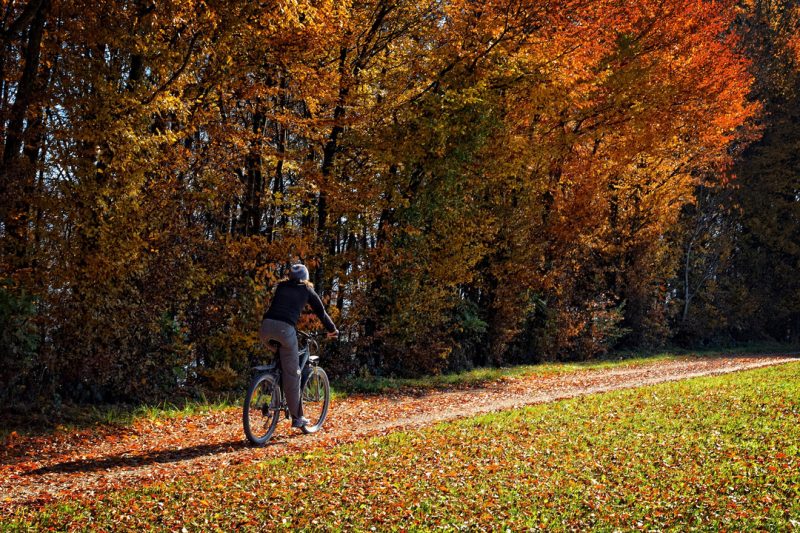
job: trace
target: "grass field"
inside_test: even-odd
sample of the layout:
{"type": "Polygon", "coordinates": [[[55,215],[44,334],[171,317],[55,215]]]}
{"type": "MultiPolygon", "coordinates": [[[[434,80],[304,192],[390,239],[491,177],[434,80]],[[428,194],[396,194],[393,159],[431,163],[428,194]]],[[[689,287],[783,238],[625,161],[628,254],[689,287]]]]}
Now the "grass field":
{"type": "Polygon", "coordinates": [[[245,468],[232,468],[177,484],[159,485],[48,507],[40,511],[22,510],[7,518],[0,529],[170,529],[179,530],[287,529],[376,529],[380,530],[479,529],[613,530],[618,528],[728,530],[790,530],[800,528],[800,362],[776,367],[597,395],[472,418],[313,453],[286,457],[245,468]]]}

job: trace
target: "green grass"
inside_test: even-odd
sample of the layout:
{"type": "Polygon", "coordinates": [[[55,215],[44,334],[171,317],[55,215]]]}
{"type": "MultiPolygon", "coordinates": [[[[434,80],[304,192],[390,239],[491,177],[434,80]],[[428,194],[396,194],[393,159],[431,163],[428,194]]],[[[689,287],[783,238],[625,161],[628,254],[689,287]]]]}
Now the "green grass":
{"type": "Polygon", "coordinates": [[[340,397],[355,393],[370,394],[382,394],[392,392],[445,389],[457,387],[473,387],[505,379],[530,376],[542,376],[582,371],[603,369],[622,366],[636,366],[666,360],[677,359],[678,355],[666,353],[640,357],[622,357],[582,362],[561,363],[547,363],[494,368],[490,367],[476,368],[468,371],[417,378],[391,378],[371,376],[344,379],[333,384],[340,397]]]}
{"type": "Polygon", "coordinates": [[[41,511],[19,510],[0,529],[73,529],[302,530],[336,529],[421,530],[611,530],[622,529],[671,530],[787,530],[800,528],[800,362],[769,368],[591,396],[476,417],[325,450],[263,462],[255,466],[237,467],[183,482],[108,494],[100,498],[51,506],[41,511]]]}
{"type": "Polygon", "coordinates": [[[239,395],[230,394],[220,396],[212,401],[210,401],[204,397],[194,400],[187,400],[180,402],[174,402],[164,401],[158,404],[152,405],[126,406],[104,406],[91,408],[89,418],[100,423],[129,425],[135,421],[143,419],[152,420],[167,418],[175,418],[209,413],[226,409],[240,404],[239,395]]]}
{"type": "Polygon", "coordinates": [[[676,348],[665,351],[622,351],[614,352],[597,359],[580,362],[560,362],[513,366],[497,368],[485,367],[462,372],[423,377],[414,379],[390,378],[371,376],[350,378],[337,381],[334,385],[336,392],[342,396],[352,393],[380,394],[408,390],[428,390],[476,386],[508,378],[556,374],[589,370],[598,370],[622,366],[638,366],[661,361],[678,359],[690,356],[711,357],[736,354],[783,352],[797,352],[800,347],[774,343],[754,343],[728,349],[714,349],[693,350],[676,348]]]}

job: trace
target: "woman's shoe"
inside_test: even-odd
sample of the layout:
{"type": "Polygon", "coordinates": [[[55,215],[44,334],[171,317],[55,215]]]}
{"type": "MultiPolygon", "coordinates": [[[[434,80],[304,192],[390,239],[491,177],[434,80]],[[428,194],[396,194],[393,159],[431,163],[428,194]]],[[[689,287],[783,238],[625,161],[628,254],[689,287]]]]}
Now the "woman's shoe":
{"type": "Polygon", "coordinates": [[[304,417],[299,417],[301,418],[294,418],[292,421],[292,427],[295,428],[300,428],[304,427],[309,424],[310,424],[310,420],[304,417]]]}

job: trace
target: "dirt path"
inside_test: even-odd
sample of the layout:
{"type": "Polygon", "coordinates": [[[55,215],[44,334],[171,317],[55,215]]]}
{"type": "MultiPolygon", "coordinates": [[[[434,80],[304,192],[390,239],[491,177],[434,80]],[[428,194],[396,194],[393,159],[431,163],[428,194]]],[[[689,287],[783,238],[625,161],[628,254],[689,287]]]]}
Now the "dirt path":
{"type": "Polygon", "coordinates": [[[175,419],[139,422],[129,428],[104,427],[37,437],[18,437],[10,440],[0,451],[0,511],[5,512],[22,505],[38,506],[57,499],[89,497],[108,490],[166,482],[221,469],[233,464],[245,464],[305,450],[323,448],[404,429],[421,427],[445,420],[589,394],[779,364],[799,359],[785,355],[765,355],[683,359],[601,370],[588,370],[565,374],[514,378],[476,388],[381,396],[354,396],[334,403],[323,431],[316,435],[304,436],[282,421],[271,444],[264,448],[246,446],[241,427],[241,409],[235,409],[175,419]]]}

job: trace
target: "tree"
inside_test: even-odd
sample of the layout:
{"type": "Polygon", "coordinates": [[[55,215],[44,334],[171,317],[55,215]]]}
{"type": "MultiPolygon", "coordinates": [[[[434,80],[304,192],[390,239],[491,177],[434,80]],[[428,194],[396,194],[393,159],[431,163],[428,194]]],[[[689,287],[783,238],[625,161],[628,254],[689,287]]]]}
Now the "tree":
{"type": "MultiPolygon", "coordinates": [[[[673,232],[699,181],[724,170],[743,141],[740,129],[757,111],[746,98],[751,80],[729,27],[735,14],[729,2],[565,0],[543,4],[518,0],[468,1],[227,2],[199,1],[166,4],[135,0],[98,5],[79,0],[35,1],[5,6],[0,104],[3,141],[2,273],[13,296],[14,323],[35,324],[36,343],[23,342],[31,388],[87,400],[152,398],[180,387],[235,388],[258,352],[257,325],[272,288],[290,261],[305,260],[345,335],[329,366],[337,372],[420,373],[534,357],[590,357],[620,342],[656,344],[669,335],[670,281],[685,263],[673,232]]],[[[689,260],[698,275],[704,259],[689,260]]]]}

